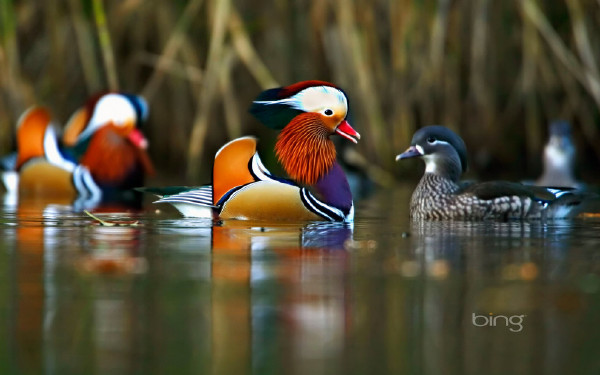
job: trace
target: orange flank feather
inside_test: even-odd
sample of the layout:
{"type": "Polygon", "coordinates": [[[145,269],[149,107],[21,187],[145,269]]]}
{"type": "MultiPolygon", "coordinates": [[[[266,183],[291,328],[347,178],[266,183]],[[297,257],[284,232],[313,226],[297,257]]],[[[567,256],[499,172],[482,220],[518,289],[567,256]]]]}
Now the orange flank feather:
{"type": "Polygon", "coordinates": [[[44,140],[45,132],[51,121],[51,117],[49,111],[42,107],[32,107],[22,115],[17,131],[17,146],[18,152],[16,168],[18,170],[22,167],[24,163],[33,158],[44,156],[44,140]]]}
{"type": "Polygon", "coordinates": [[[334,144],[329,138],[331,131],[323,121],[321,115],[314,113],[306,113],[297,116],[283,129],[279,135],[275,146],[275,150],[279,160],[284,168],[291,178],[302,184],[312,185],[316,183],[319,177],[327,173],[336,160],[336,152],[334,144]]]}
{"type": "Polygon", "coordinates": [[[75,145],[77,142],[79,134],[83,131],[90,117],[90,113],[85,106],[78,110],[72,115],[64,129],[62,138],[63,144],[70,147],[75,145]]]}
{"type": "Polygon", "coordinates": [[[252,137],[243,137],[230,142],[221,148],[216,155],[213,170],[213,204],[216,204],[227,192],[233,188],[250,183],[255,181],[255,179],[248,170],[248,164],[256,151],[257,140],[252,137]]]}
{"type": "MultiPolygon", "coordinates": [[[[111,124],[109,124],[97,130],[91,140],[87,150],[81,159],[80,164],[86,166],[92,175],[95,181],[101,184],[117,184],[136,168],[139,161],[139,152],[143,152],[132,144],[120,134],[122,132],[121,128],[111,124]]],[[[148,159],[144,163],[149,163],[152,171],[151,164],[148,159]]]]}

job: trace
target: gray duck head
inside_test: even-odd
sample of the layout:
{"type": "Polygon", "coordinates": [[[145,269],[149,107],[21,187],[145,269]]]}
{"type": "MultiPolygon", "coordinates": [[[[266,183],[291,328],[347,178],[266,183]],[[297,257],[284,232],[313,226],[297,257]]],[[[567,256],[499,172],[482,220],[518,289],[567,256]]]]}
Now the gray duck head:
{"type": "Polygon", "coordinates": [[[410,158],[419,157],[423,159],[426,165],[425,173],[432,173],[450,179],[456,183],[459,179],[461,174],[467,170],[467,156],[466,147],[463,140],[455,133],[446,127],[438,125],[433,125],[424,127],[415,132],[411,142],[411,146],[404,152],[396,156],[396,160],[401,160],[410,158]]]}

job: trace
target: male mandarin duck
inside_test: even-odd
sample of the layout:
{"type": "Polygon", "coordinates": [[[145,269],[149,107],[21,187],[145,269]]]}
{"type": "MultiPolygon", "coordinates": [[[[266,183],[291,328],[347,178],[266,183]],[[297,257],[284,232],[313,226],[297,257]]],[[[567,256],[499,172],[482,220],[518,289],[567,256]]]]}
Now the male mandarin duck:
{"type": "Polygon", "coordinates": [[[252,137],[238,138],[224,145],[216,154],[213,169],[213,185],[197,188],[178,187],[163,189],[142,189],[162,196],[157,202],[172,203],[184,216],[197,217],[212,217],[213,212],[223,219],[278,220],[324,220],[349,222],[353,220],[354,210],[351,192],[344,172],[336,159],[336,150],[329,136],[337,134],[357,144],[360,135],[347,123],[348,101],[344,92],[331,83],[320,81],[304,81],[289,86],[267,90],[261,93],[252,104],[250,111],[255,117],[270,128],[281,130],[275,145],[276,156],[291,180],[276,177],[265,168],[256,150],[257,140],[252,137]]]}
{"type": "Polygon", "coordinates": [[[571,134],[571,127],[568,121],[552,121],[549,126],[549,138],[547,143],[544,148],[543,165],[543,172],[539,179],[535,182],[536,185],[545,186],[565,187],[580,188],[582,184],[576,181],[574,175],[575,155],[576,151],[571,134]]]}
{"type": "Polygon", "coordinates": [[[19,174],[18,189],[22,195],[51,196],[106,197],[107,193],[128,189],[141,184],[146,173],[152,173],[153,169],[152,164],[146,152],[147,142],[137,125],[147,111],[143,99],[132,95],[109,93],[97,97],[73,115],[65,129],[62,148],[59,143],[49,112],[45,108],[34,107],[26,111],[19,120],[17,134],[17,155],[14,170],[19,174]]]}
{"type": "Polygon", "coordinates": [[[121,93],[108,93],[92,97],[85,106],[76,111],[65,127],[62,139],[64,145],[78,163],[86,167],[100,187],[106,192],[110,190],[126,190],[143,184],[145,175],[154,173],[153,165],[146,151],[148,143],[139,127],[146,120],[148,113],[148,108],[144,99],[140,96],[121,93]]]}
{"type": "Polygon", "coordinates": [[[495,181],[460,185],[459,178],[467,168],[467,154],[465,144],[459,136],[446,127],[434,125],[421,128],[414,134],[410,147],[401,154],[397,155],[396,160],[418,157],[424,159],[426,166],[425,173],[413,193],[410,204],[410,216],[414,219],[437,220],[533,219],[566,217],[580,202],[581,197],[573,192],[566,190],[524,185],[517,183],[502,181],[495,181]]]}

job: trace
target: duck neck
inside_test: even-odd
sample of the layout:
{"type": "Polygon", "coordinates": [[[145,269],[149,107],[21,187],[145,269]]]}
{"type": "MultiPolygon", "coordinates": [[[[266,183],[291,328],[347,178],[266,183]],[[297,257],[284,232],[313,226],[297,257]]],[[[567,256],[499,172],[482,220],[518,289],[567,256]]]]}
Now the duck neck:
{"type": "Polygon", "coordinates": [[[308,185],[314,185],[327,173],[328,173],[336,162],[336,153],[334,144],[329,138],[329,133],[327,129],[319,119],[318,114],[307,113],[295,117],[281,132],[278,137],[275,147],[276,154],[287,174],[298,183],[308,185]]]}
{"type": "Polygon", "coordinates": [[[452,179],[448,177],[443,175],[426,172],[421,179],[417,188],[415,191],[425,192],[427,194],[434,192],[438,195],[447,195],[452,194],[459,190],[459,186],[457,182],[452,179]]]}
{"type": "Polygon", "coordinates": [[[547,184],[567,187],[576,185],[575,178],[573,172],[574,151],[570,148],[567,150],[557,150],[556,147],[550,147],[546,146],[544,158],[544,165],[543,174],[540,180],[543,184],[547,184]]]}
{"type": "Polygon", "coordinates": [[[462,173],[462,169],[460,160],[458,154],[451,154],[439,155],[435,154],[433,155],[428,155],[423,158],[426,165],[425,173],[435,175],[441,178],[449,180],[457,184],[462,173]]]}

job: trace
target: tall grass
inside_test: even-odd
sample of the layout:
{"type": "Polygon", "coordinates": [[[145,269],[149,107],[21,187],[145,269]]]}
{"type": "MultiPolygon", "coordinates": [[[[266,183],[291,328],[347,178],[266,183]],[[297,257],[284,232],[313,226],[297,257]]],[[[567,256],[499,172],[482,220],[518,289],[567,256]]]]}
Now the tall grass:
{"type": "Polygon", "coordinates": [[[563,2],[535,0],[496,1],[488,0],[285,0],[273,2],[230,0],[148,1],[130,0],[72,0],[52,2],[0,0],[0,152],[10,151],[16,118],[27,106],[37,102],[51,106],[58,121],[64,121],[93,91],[118,88],[147,96],[152,114],[145,130],[151,141],[151,154],[162,172],[176,175],[179,184],[201,182],[210,177],[212,155],[226,140],[245,134],[258,134],[263,140],[261,146],[269,150],[274,135],[246,114],[250,101],[262,89],[306,79],[325,79],[336,83],[349,93],[353,125],[363,136],[354,157],[382,184],[388,183],[390,173],[402,178],[417,171],[415,163],[394,164],[394,155],[408,146],[413,130],[425,124],[442,123],[460,132],[469,146],[473,172],[481,174],[534,177],[538,172],[548,121],[558,117],[573,121],[583,177],[592,180],[600,160],[600,21],[600,2],[589,0],[567,0],[563,2]]]}

